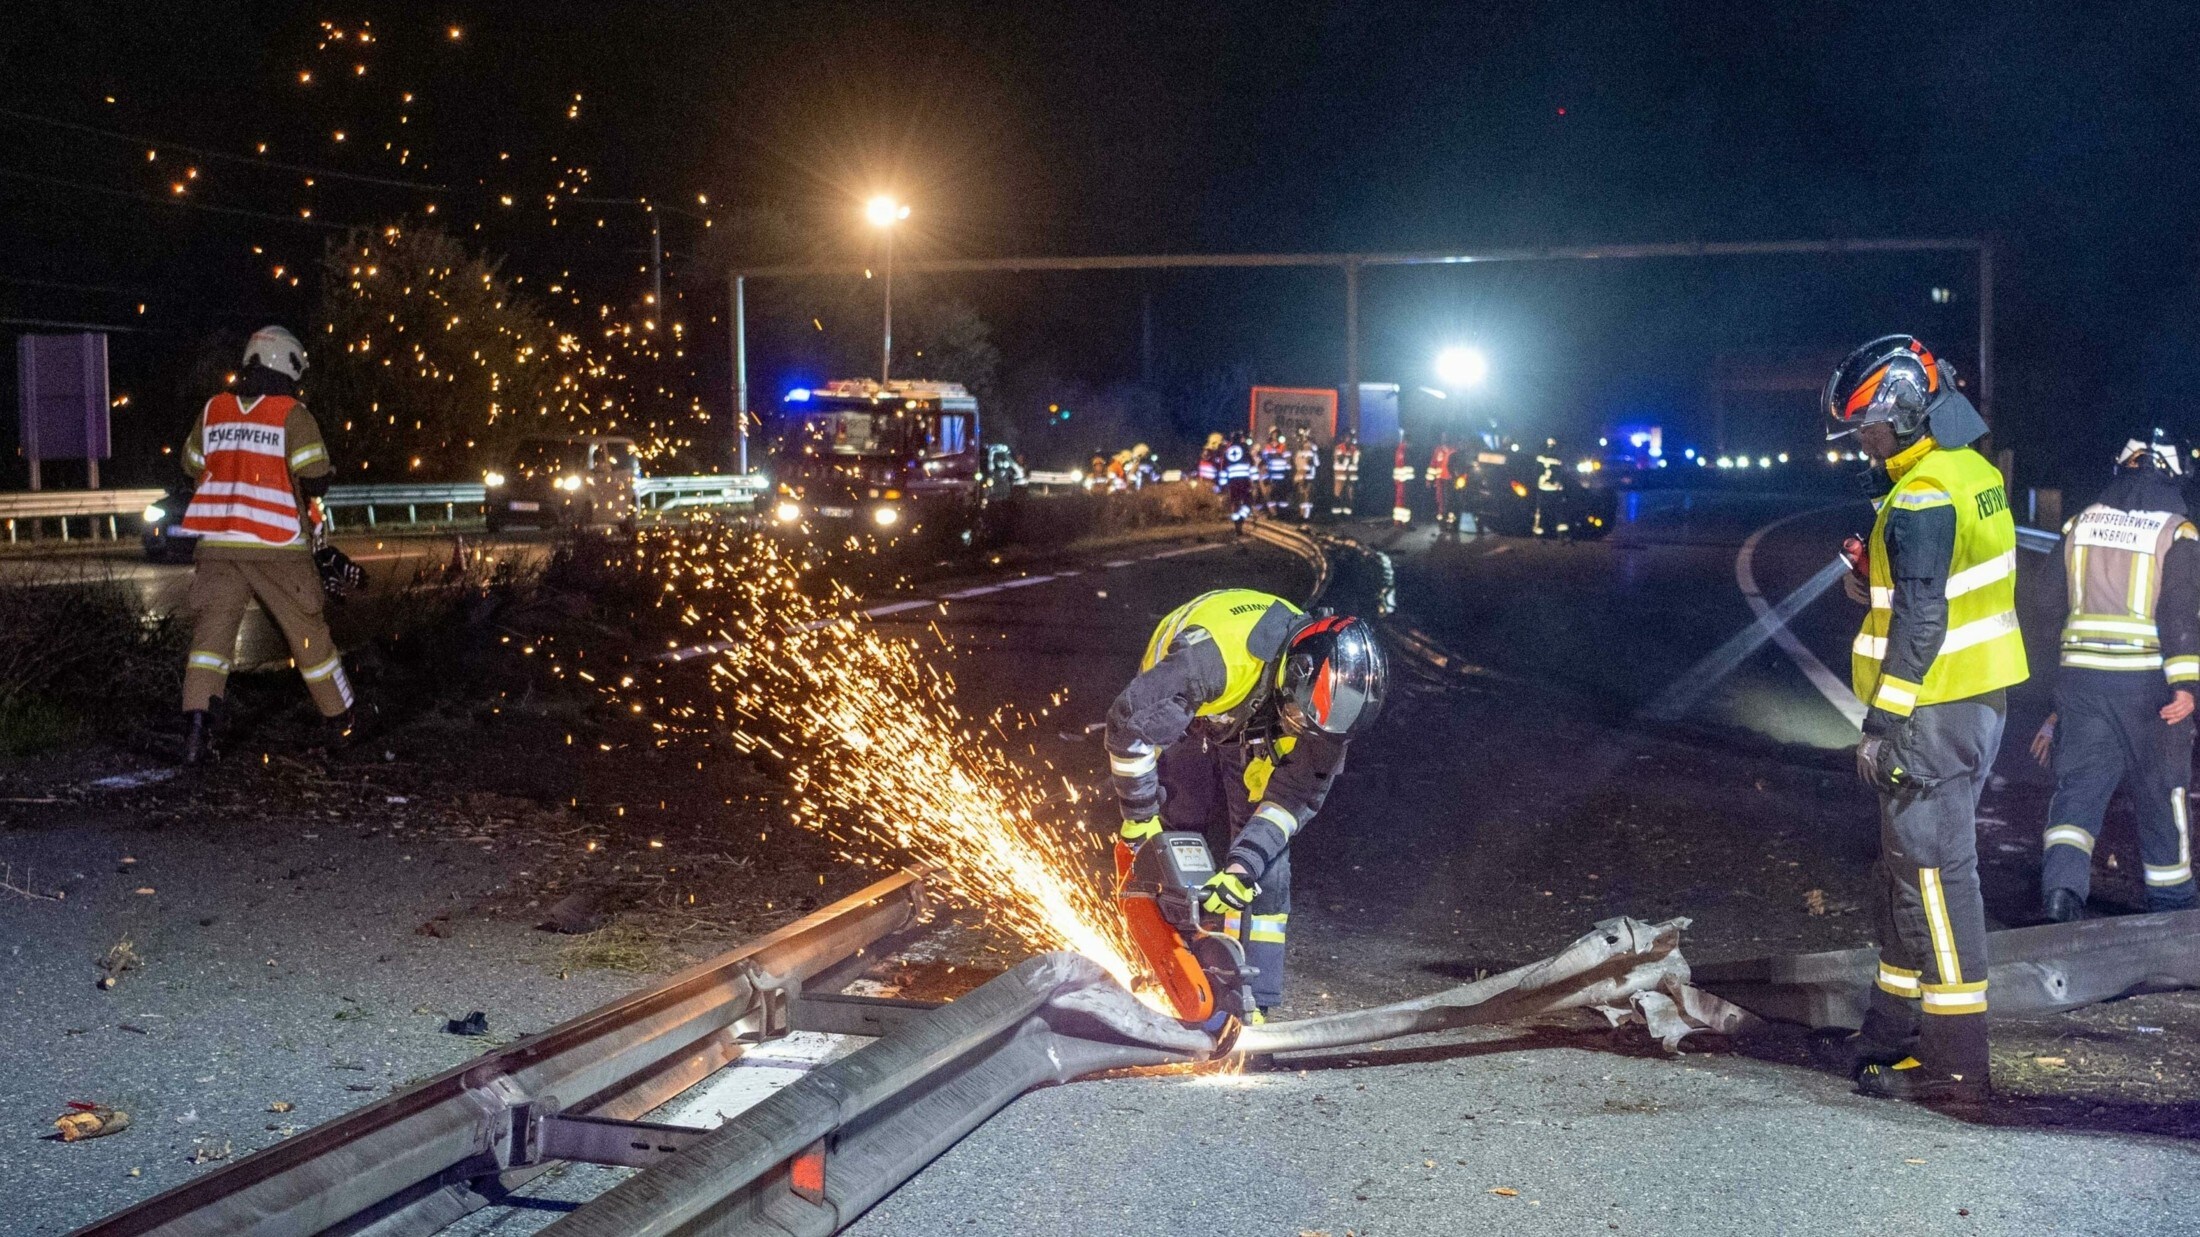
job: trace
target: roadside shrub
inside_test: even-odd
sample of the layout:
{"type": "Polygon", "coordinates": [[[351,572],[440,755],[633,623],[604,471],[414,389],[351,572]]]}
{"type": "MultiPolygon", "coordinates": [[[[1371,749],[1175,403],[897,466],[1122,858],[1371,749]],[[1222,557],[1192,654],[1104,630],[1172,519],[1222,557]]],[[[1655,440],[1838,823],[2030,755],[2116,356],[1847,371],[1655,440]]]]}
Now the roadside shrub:
{"type": "Polygon", "coordinates": [[[135,721],[157,702],[172,707],[180,682],[185,630],[175,617],[147,613],[135,586],[110,576],[89,574],[71,578],[12,578],[0,581],[0,753],[19,754],[68,741],[90,726],[135,721]]]}
{"type": "Polygon", "coordinates": [[[1020,546],[1057,546],[1085,538],[1118,534],[1154,526],[1219,520],[1223,514],[1220,498],[1206,485],[1193,483],[1156,484],[1122,493],[1080,492],[1025,496],[1003,506],[1001,541],[1020,546]]]}

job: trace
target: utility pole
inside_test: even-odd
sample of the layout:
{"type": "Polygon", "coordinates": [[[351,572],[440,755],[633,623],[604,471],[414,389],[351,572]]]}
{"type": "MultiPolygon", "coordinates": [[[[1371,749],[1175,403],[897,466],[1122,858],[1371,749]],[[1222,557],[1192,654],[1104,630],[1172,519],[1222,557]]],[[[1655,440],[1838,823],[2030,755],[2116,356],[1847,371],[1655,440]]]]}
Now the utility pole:
{"type": "Polygon", "coordinates": [[[652,205],[646,208],[650,213],[651,235],[651,251],[654,312],[650,319],[660,324],[668,320],[664,296],[663,273],[663,257],[660,222],[661,216],[652,205]]]}
{"type": "Polygon", "coordinates": [[[748,448],[749,394],[747,368],[745,314],[745,276],[734,275],[730,282],[732,351],[734,367],[734,402],[737,425],[738,461],[739,472],[745,476],[749,471],[748,448]]]}
{"type": "Polygon", "coordinates": [[[892,302],[893,230],[890,226],[885,229],[884,240],[884,319],[881,376],[882,386],[890,380],[892,345],[892,302]]]}

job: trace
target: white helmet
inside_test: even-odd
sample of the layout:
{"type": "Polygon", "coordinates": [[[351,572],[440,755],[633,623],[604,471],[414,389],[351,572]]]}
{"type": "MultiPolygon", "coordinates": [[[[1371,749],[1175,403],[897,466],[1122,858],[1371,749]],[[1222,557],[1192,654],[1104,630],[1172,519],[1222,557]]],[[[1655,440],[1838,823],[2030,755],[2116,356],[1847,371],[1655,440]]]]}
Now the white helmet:
{"type": "Polygon", "coordinates": [[[254,333],[249,341],[243,357],[243,364],[248,365],[256,362],[295,381],[301,378],[307,366],[306,351],[293,333],[278,325],[269,325],[254,333]]]}

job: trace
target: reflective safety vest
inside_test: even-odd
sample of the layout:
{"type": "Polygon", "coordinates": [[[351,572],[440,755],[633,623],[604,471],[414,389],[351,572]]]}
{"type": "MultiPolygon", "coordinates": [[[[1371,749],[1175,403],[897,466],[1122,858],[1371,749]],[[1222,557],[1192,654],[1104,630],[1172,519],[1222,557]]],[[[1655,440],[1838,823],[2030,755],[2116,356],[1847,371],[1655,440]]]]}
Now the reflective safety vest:
{"type": "Polygon", "coordinates": [[[1359,466],[1359,448],[1356,443],[1338,443],[1333,450],[1333,466],[1335,475],[1348,478],[1357,478],[1359,466]]]}
{"type": "Polygon", "coordinates": [[[2062,630],[2060,661],[2063,666],[2119,671],[2168,670],[2172,683],[2200,678],[2200,656],[2182,655],[2166,668],[2155,614],[2165,558],[2175,541],[2200,537],[2192,522],[2171,512],[2125,510],[2094,503],[2065,525],[2064,554],[2071,607],[2062,630]]]}
{"type": "Polygon", "coordinates": [[[1215,717],[1263,699],[1263,673],[1269,662],[1251,651],[1247,644],[1257,624],[1278,605],[1296,618],[1304,612],[1281,598],[1252,589],[1229,589],[1203,593],[1164,617],[1150,639],[1141,663],[1141,671],[1150,670],[1180,641],[1212,640],[1223,660],[1227,684],[1218,698],[1198,704],[1196,716],[1215,717]]]}
{"type": "Polygon", "coordinates": [[[1253,475],[1252,462],[1248,448],[1241,444],[1231,443],[1224,448],[1222,457],[1224,480],[1249,480],[1253,475]]]}
{"type": "Polygon", "coordinates": [[[1305,481],[1314,479],[1319,473],[1321,461],[1321,451],[1318,445],[1310,443],[1299,448],[1294,454],[1293,464],[1295,480],[1305,481]]]}
{"type": "Polygon", "coordinates": [[[1290,471],[1290,454],[1288,448],[1279,443],[1272,443],[1263,446],[1261,453],[1262,468],[1266,476],[1272,479],[1282,479],[1288,476],[1290,471]]]}
{"type": "Polygon", "coordinates": [[[293,458],[285,425],[296,400],[281,396],[264,396],[245,401],[225,392],[206,404],[200,441],[186,446],[204,459],[204,471],[182,521],[182,528],[207,541],[279,546],[303,545],[299,500],[294,489],[293,470],[326,459],[326,449],[315,443],[300,447],[297,453],[311,458],[293,458]]]}
{"type": "Polygon", "coordinates": [[[1870,609],[1852,648],[1852,686],[1866,704],[1906,716],[1917,706],[1966,699],[2025,681],[2028,667],[2015,606],[2016,533],[2000,472],[1975,450],[1933,448],[1898,478],[1892,492],[1882,502],[1869,539],[1870,609]],[[1893,581],[1884,530],[1895,510],[1922,510],[1952,506],[1956,517],[1956,539],[1946,585],[1948,616],[1944,640],[1922,683],[1904,682],[1881,673],[1893,611],[1893,581]]]}

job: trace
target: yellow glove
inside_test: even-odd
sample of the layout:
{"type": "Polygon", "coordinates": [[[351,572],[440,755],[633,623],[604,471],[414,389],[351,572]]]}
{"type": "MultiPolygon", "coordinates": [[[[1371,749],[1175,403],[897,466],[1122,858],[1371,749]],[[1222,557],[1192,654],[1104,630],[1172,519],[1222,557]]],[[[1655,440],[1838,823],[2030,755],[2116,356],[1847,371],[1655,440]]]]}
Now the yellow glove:
{"type": "Polygon", "coordinates": [[[1161,818],[1157,815],[1143,820],[1127,820],[1122,822],[1119,832],[1119,838],[1127,845],[1134,846],[1163,832],[1161,818]]]}
{"type": "Polygon", "coordinates": [[[1209,878],[1202,886],[1202,908],[1214,914],[1244,913],[1259,888],[1237,873],[1222,871],[1209,878]]]}

